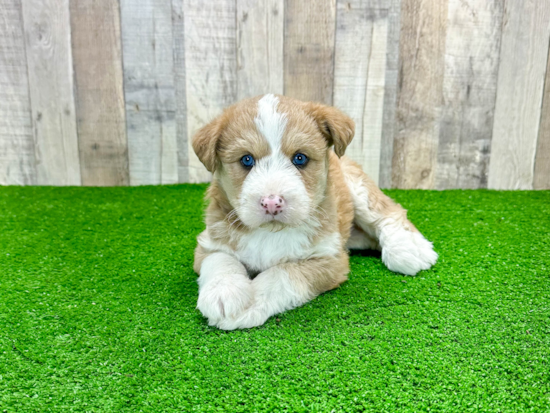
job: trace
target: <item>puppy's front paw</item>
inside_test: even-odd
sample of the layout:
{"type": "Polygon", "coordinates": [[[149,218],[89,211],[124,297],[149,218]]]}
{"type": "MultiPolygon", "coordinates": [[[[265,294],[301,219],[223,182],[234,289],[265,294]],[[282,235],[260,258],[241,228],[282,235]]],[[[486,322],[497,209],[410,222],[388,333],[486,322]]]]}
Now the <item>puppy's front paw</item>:
{"type": "Polygon", "coordinates": [[[267,319],[269,315],[265,308],[257,304],[250,307],[237,317],[233,318],[225,318],[219,321],[217,325],[220,329],[227,330],[244,329],[256,327],[264,324],[267,319]]]}
{"type": "Polygon", "coordinates": [[[390,233],[382,234],[381,238],[382,248],[382,260],[387,267],[392,271],[408,275],[416,275],[419,271],[428,269],[435,264],[438,258],[438,254],[433,249],[433,244],[427,240],[419,232],[412,232],[401,228],[390,233]]]}
{"type": "Polygon", "coordinates": [[[201,312],[209,321],[209,325],[216,325],[223,319],[236,317],[243,313],[252,303],[253,297],[253,292],[251,280],[240,274],[227,274],[203,285],[201,285],[199,276],[199,284],[200,286],[197,307],[201,312]]]}

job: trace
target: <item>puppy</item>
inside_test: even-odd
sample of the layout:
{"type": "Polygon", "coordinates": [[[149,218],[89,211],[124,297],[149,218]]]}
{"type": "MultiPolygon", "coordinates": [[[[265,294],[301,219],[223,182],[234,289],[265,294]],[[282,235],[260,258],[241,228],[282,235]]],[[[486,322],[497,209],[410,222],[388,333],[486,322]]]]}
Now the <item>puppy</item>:
{"type": "Polygon", "coordinates": [[[271,316],[304,304],[323,292],[336,288],[347,279],[349,269],[347,249],[381,249],[382,261],[390,270],[408,275],[430,268],[438,258],[431,245],[406,217],[406,210],[383,194],[357,164],[343,155],[354,134],[354,122],[336,108],[269,94],[242,101],[230,107],[194,136],[192,144],[199,159],[214,176],[207,195],[209,203],[206,213],[206,230],[199,235],[195,255],[194,270],[198,273],[199,294],[197,307],[208,320],[209,324],[227,330],[260,326],[271,316]]]}

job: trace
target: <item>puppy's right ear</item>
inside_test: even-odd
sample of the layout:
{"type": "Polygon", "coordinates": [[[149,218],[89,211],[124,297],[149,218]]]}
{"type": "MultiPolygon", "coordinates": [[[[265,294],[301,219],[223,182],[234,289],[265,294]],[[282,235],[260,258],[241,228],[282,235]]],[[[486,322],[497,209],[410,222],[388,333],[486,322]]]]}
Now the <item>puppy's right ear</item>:
{"type": "Polygon", "coordinates": [[[214,172],[214,171],[218,165],[217,148],[218,143],[222,130],[222,121],[220,116],[202,128],[193,136],[192,143],[193,148],[200,161],[201,161],[209,172],[214,172]]]}
{"type": "Polygon", "coordinates": [[[315,120],[321,132],[325,137],[329,145],[334,145],[334,150],[338,157],[343,156],[347,147],[353,139],[355,131],[355,125],[352,119],[337,108],[307,101],[304,105],[307,111],[315,120]]]}

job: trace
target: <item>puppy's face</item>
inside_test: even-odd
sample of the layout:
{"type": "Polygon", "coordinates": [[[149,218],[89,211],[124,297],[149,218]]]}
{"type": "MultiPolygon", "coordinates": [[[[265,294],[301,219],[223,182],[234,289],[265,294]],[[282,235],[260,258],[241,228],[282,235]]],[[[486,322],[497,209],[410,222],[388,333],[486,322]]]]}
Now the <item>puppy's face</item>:
{"type": "Polygon", "coordinates": [[[342,155],[353,136],[353,121],[335,108],[299,101],[289,98],[269,94],[264,96],[243,101],[229,108],[219,117],[198,132],[193,141],[194,150],[205,166],[214,174],[240,221],[249,228],[277,225],[298,226],[309,219],[325,196],[328,171],[328,150],[333,144],[337,155],[342,155]]]}

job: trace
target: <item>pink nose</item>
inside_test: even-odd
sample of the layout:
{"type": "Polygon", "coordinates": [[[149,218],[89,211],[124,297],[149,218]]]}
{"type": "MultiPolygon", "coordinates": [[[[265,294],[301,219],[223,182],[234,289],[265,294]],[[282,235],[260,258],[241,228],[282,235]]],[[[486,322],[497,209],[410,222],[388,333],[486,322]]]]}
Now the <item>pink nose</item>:
{"type": "Polygon", "coordinates": [[[261,207],[265,210],[265,214],[270,214],[274,216],[278,214],[283,212],[285,205],[285,200],[281,197],[277,195],[269,195],[261,198],[261,207]]]}

